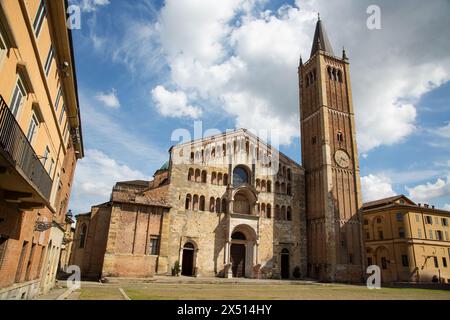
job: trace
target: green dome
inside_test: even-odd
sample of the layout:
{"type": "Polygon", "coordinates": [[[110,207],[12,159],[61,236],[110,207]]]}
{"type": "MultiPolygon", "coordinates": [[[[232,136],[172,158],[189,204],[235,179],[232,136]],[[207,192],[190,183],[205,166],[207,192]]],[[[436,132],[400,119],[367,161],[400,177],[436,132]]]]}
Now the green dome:
{"type": "Polygon", "coordinates": [[[161,170],[168,170],[169,168],[169,161],[167,161],[167,163],[166,161],[160,169],[161,170]]]}

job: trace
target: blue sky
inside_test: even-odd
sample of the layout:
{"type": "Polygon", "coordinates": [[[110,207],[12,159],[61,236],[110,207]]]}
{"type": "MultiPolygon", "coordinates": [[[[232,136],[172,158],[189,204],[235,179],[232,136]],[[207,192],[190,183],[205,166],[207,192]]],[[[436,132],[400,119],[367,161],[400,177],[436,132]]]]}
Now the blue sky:
{"type": "Polygon", "coordinates": [[[406,4],[390,1],[376,1],[381,10],[381,30],[369,30],[366,24],[368,7],[373,1],[349,0],[334,1],[304,0],[291,1],[239,0],[218,1],[202,0],[173,0],[161,1],[139,0],[71,0],[82,7],[81,29],[73,32],[86,157],[78,165],[70,207],[77,213],[88,211],[91,206],[108,200],[112,186],[117,180],[150,179],[154,172],[167,160],[173,131],[180,128],[192,131],[195,121],[201,121],[204,129],[216,128],[222,131],[238,127],[277,131],[280,135],[280,150],[300,163],[298,99],[296,71],[299,55],[308,60],[318,10],[320,12],[336,55],[340,56],[344,45],[350,58],[354,101],[356,113],[363,193],[366,201],[402,193],[416,201],[450,209],[450,44],[444,31],[450,30],[450,23],[446,15],[450,8],[449,1],[437,0],[431,4],[420,1],[410,1],[406,4]]]}

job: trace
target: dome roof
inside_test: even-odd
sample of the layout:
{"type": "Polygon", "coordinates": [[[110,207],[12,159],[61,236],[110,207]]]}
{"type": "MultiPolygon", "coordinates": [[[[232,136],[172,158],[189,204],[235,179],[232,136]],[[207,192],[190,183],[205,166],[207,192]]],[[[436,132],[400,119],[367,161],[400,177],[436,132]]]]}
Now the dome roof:
{"type": "Polygon", "coordinates": [[[168,161],[163,164],[163,166],[158,170],[169,170],[169,161],[168,161]]]}

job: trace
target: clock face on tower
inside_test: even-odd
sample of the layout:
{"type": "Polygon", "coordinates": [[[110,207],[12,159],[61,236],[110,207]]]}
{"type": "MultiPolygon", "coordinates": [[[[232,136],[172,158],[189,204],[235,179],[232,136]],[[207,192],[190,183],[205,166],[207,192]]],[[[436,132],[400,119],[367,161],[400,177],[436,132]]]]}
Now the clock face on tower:
{"type": "Polygon", "coordinates": [[[338,165],[343,168],[348,168],[350,165],[350,158],[347,152],[343,150],[337,150],[335,154],[335,160],[338,165]]]}

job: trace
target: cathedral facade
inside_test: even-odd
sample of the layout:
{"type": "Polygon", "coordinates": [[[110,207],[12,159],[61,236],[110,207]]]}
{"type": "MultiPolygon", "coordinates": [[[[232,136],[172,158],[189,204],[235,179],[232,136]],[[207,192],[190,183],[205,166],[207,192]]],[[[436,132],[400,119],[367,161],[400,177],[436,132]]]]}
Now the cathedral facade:
{"type": "Polygon", "coordinates": [[[90,278],[123,277],[147,277],[156,274],[175,274],[179,271],[186,276],[231,278],[235,277],[292,279],[310,277],[325,281],[357,282],[363,280],[364,254],[361,233],[359,172],[349,74],[349,64],[344,52],[342,59],[335,57],[320,19],[317,24],[310,61],[299,65],[300,101],[303,167],[245,129],[241,129],[181,144],[170,149],[170,161],[155,173],[154,181],[130,181],[117,183],[108,202],[92,208],[91,212],[78,216],[71,263],[80,266],[84,276],[90,278]]]}

